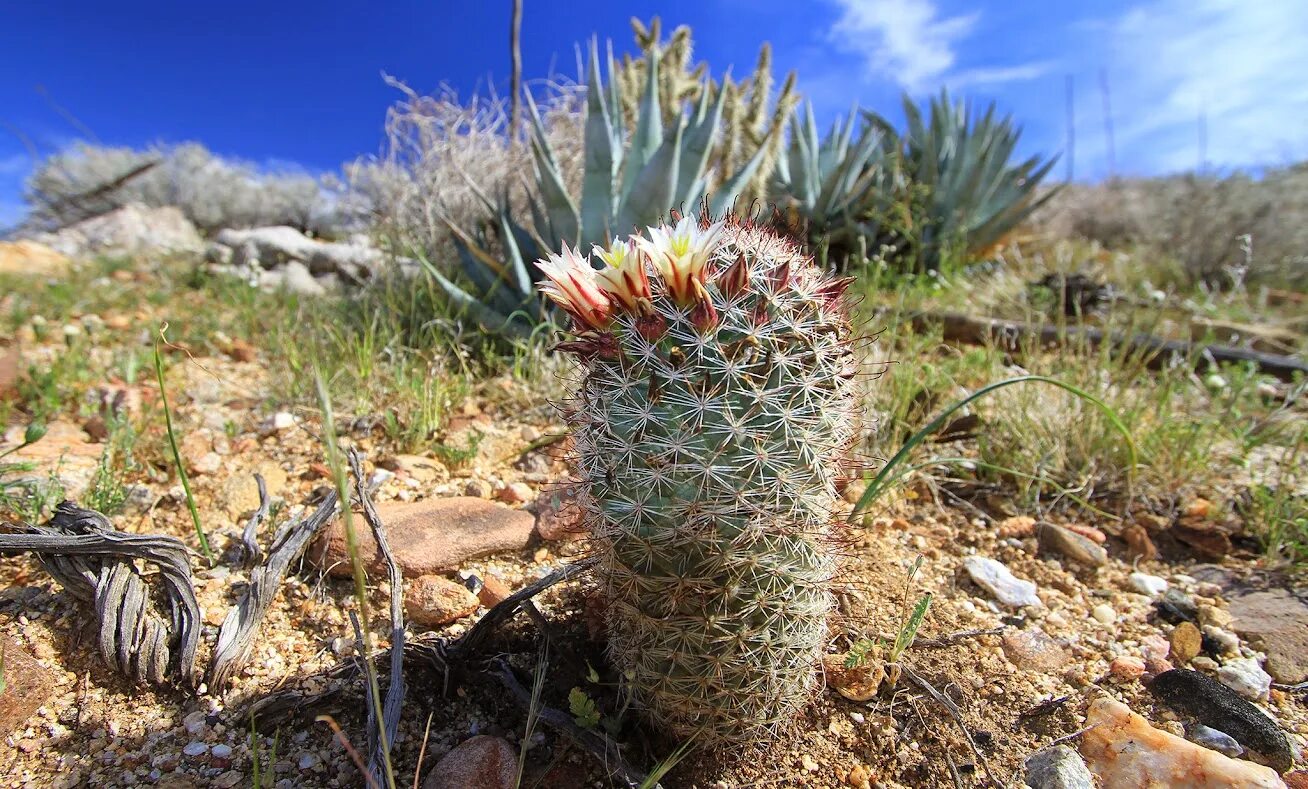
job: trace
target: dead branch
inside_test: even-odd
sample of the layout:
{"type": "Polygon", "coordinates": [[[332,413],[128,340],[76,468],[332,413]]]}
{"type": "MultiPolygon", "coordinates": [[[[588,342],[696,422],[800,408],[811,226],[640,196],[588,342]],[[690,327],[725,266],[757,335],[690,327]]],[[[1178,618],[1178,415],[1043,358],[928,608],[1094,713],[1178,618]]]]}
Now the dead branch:
{"type": "MultiPolygon", "coordinates": [[[[403,583],[402,574],[387,541],[384,526],[369,495],[368,485],[363,474],[362,461],[358,452],[352,447],[348,454],[349,463],[356,480],[356,496],[387,566],[390,587],[391,665],[389,685],[384,703],[383,718],[387,747],[394,742],[398,730],[405,693],[405,686],[403,665],[405,638],[403,611],[403,583]]],[[[368,706],[368,725],[370,752],[368,772],[380,783],[382,779],[383,761],[382,743],[378,741],[375,713],[377,706],[371,702],[368,706]]],[[[372,693],[372,685],[367,690],[372,693]]]]}
{"type": "Polygon", "coordinates": [[[912,316],[911,323],[917,331],[928,331],[940,325],[946,342],[980,345],[992,344],[1010,353],[1019,353],[1033,341],[1043,347],[1062,347],[1082,340],[1094,349],[1106,344],[1116,353],[1140,354],[1150,369],[1164,369],[1176,363],[1188,362],[1197,370],[1205,370],[1218,363],[1251,362],[1261,371],[1288,382],[1297,374],[1308,374],[1308,364],[1294,357],[1263,353],[1247,349],[1215,344],[1204,345],[1187,341],[1166,339],[1143,333],[1108,332],[1093,327],[1065,328],[1052,325],[1039,325],[989,318],[978,318],[956,313],[922,313],[912,316]]]}
{"type": "Polygon", "coordinates": [[[45,569],[74,597],[93,606],[99,625],[98,647],[107,666],[140,682],[164,683],[174,674],[185,685],[194,685],[200,614],[193,587],[188,548],[177,538],[158,535],[137,535],[115,531],[107,517],[66,500],[57,506],[53,515],[44,525],[17,524],[18,533],[0,534],[0,554],[11,555],[34,552],[45,569]],[[147,577],[134,565],[137,559],[157,566],[170,612],[167,620],[156,611],[147,577]]]}
{"type": "Polygon", "coordinates": [[[988,777],[996,786],[1006,787],[1005,783],[997,778],[991,771],[987,762],[977,747],[970,730],[962,718],[962,712],[950,698],[938,690],[929,682],[901,660],[900,666],[904,674],[915,684],[945,709],[963,734],[974,756],[982,767],[988,777]]]}
{"type": "Polygon", "coordinates": [[[70,207],[78,210],[75,218],[60,221],[48,230],[55,232],[69,225],[104,214],[119,207],[113,204],[102,208],[86,208],[85,203],[105,196],[121,188],[131,181],[162,163],[162,159],[153,159],[140,164],[111,180],[97,185],[80,193],[63,197],[57,200],[46,202],[46,210],[53,216],[59,216],[70,207]]]}
{"type": "Polygon", "coordinates": [[[259,507],[248,521],[242,532],[240,552],[242,565],[250,566],[258,563],[263,556],[257,541],[257,534],[258,528],[269,513],[270,503],[266,483],[262,475],[257,472],[253,475],[257,486],[259,499],[259,507]]]}
{"type": "Polygon", "coordinates": [[[245,594],[237,604],[230,609],[220,628],[209,675],[209,687],[215,690],[223,688],[246,663],[263,620],[290,566],[300,558],[316,534],[330,522],[338,510],[338,498],[334,491],[329,493],[311,515],[294,520],[278,530],[264,563],[251,571],[249,584],[245,594]]]}

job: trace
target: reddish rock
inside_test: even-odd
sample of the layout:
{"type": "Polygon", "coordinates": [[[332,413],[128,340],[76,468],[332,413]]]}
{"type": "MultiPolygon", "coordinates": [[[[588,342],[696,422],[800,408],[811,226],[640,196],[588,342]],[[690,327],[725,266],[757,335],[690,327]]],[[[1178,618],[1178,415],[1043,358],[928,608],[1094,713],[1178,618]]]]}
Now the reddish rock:
{"type": "MultiPolygon", "coordinates": [[[[501,551],[522,550],[532,534],[533,518],[529,513],[484,500],[465,497],[427,499],[416,503],[386,503],[378,505],[378,513],[386,529],[388,542],[404,575],[413,578],[453,569],[470,559],[501,551]]],[[[309,558],[334,576],[347,578],[351,573],[343,526],[338,519],[310,548],[309,558]]],[[[353,518],[361,554],[369,574],[384,572],[385,564],[369,529],[360,514],[353,518]]]]}
{"type": "Polygon", "coordinates": [[[3,655],[4,690],[0,694],[0,739],[22,728],[27,720],[35,714],[37,710],[51,699],[55,690],[55,680],[51,672],[42,666],[24,650],[7,637],[0,635],[0,651],[3,655]]]}
{"type": "Polygon", "coordinates": [[[1287,789],[1308,789],[1308,771],[1296,771],[1282,775],[1282,779],[1285,783],[1287,789]]]}
{"type": "Polygon", "coordinates": [[[418,578],[411,583],[404,597],[404,604],[408,619],[414,623],[428,627],[439,627],[455,621],[476,611],[479,598],[459,584],[437,575],[426,575],[418,578]]]}
{"type": "Polygon", "coordinates": [[[585,534],[584,513],[578,502],[579,496],[583,494],[578,482],[568,482],[555,487],[544,493],[537,499],[536,506],[537,511],[536,530],[541,538],[548,541],[554,541],[574,539],[585,534]]]}
{"type": "Polygon", "coordinates": [[[515,748],[503,738],[479,734],[460,744],[439,761],[428,775],[423,784],[423,789],[513,789],[516,779],[518,754],[515,748]]]}
{"type": "Polygon", "coordinates": [[[257,352],[253,345],[241,339],[233,339],[225,351],[229,357],[238,362],[246,363],[255,361],[257,357],[257,352]]]}
{"type": "Polygon", "coordinates": [[[482,588],[478,592],[477,597],[481,604],[487,608],[491,608],[506,599],[512,594],[512,590],[499,578],[493,574],[488,573],[483,580],[482,588]]]}
{"type": "Polygon", "coordinates": [[[1065,526],[1068,530],[1087,538],[1102,546],[1106,542],[1106,535],[1100,530],[1094,527],[1082,524],[1070,523],[1065,526]]]}
{"type": "Polygon", "coordinates": [[[1110,673],[1120,681],[1129,682],[1140,679],[1146,671],[1147,666],[1143,659],[1133,656],[1119,656],[1110,663],[1110,673]]]}

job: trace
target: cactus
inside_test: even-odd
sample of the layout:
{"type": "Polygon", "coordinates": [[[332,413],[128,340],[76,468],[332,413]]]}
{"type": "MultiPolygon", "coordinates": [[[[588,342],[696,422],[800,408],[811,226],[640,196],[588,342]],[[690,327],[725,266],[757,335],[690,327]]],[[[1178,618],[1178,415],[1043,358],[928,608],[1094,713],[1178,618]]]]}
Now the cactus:
{"type": "Polygon", "coordinates": [[[719,83],[708,77],[708,65],[704,62],[692,65],[693,43],[691,29],[683,24],[675,28],[666,42],[661,40],[661,20],[655,16],[647,26],[636,17],[631,20],[636,43],[643,53],[640,57],[625,56],[616,83],[624,117],[629,124],[638,116],[649,65],[657,60],[659,71],[659,96],[666,123],[671,123],[682,103],[699,101],[706,90],[711,101],[723,100],[721,138],[715,141],[707,166],[719,174],[737,172],[758,155],[762,161],[739,194],[745,203],[766,197],[768,181],[781,153],[786,121],[799,100],[795,72],[789,72],[774,96],[771,47],[766,41],[761,47],[754,71],[745,79],[737,83],[727,76],[719,83]]]}
{"type": "Polygon", "coordinates": [[[630,696],[670,733],[717,745],[763,738],[786,724],[811,698],[817,687],[817,664],[827,642],[835,565],[831,548],[837,462],[853,438],[853,360],[842,294],[851,281],[831,279],[779,235],[735,220],[710,225],[687,218],[595,251],[604,268],[595,271],[588,255],[569,248],[537,264],[546,277],[541,291],[574,319],[574,337],[559,347],[576,354],[584,370],[580,387],[566,408],[574,435],[574,462],[606,601],[610,656],[630,696]]]}

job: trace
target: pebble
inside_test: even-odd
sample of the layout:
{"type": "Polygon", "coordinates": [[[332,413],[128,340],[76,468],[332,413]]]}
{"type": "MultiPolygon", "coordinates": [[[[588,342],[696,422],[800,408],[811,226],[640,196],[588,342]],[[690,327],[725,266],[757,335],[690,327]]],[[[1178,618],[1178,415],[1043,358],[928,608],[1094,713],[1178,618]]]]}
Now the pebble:
{"type": "Polygon", "coordinates": [[[470,479],[465,485],[463,494],[469,497],[485,499],[491,497],[493,493],[493,488],[489,482],[481,479],[470,479]]]}
{"type": "Polygon", "coordinates": [[[1134,590],[1147,596],[1154,597],[1164,594],[1169,588],[1168,582],[1160,577],[1138,572],[1134,572],[1129,575],[1129,583],[1134,590]]]}
{"type": "Polygon", "coordinates": [[[1225,733],[1232,737],[1248,750],[1261,754],[1266,762],[1280,771],[1288,770],[1293,762],[1293,755],[1288,741],[1276,723],[1259,708],[1222,683],[1196,671],[1176,669],[1159,675],[1148,686],[1148,691],[1167,707],[1204,725],[1225,733]]]}
{"type": "Polygon", "coordinates": [[[1041,522],[1036,529],[1041,549],[1058,554],[1080,564],[1095,567],[1102,566],[1107,563],[1108,557],[1106,550],[1092,539],[1066,528],[1054,524],[1041,522]]]}
{"type": "Polygon", "coordinates": [[[1239,655],[1240,639],[1236,634],[1217,626],[1206,626],[1202,628],[1203,637],[1215,646],[1219,654],[1228,655],[1239,655]]]}
{"type": "Polygon", "coordinates": [[[1178,589],[1169,589],[1154,605],[1160,617],[1166,622],[1174,625],[1184,621],[1195,622],[1197,618],[1197,607],[1192,598],[1178,589]]]}
{"type": "Polygon", "coordinates": [[[1012,630],[1004,633],[1001,638],[1001,646],[1005,655],[1014,665],[1024,669],[1047,672],[1053,671],[1066,664],[1070,658],[1068,653],[1061,645],[1039,628],[1031,628],[1026,630],[1012,630]]]}
{"type": "Polygon", "coordinates": [[[979,556],[969,556],[964,561],[963,566],[973,581],[988,592],[997,600],[1004,605],[1015,608],[1028,606],[1039,607],[1043,605],[1036,593],[1036,585],[1030,581],[1016,578],[1005,565],[993,559],[979,556]]]}
{"type": "Polygon", "coordinates": [[[1187,739],[1197,744],[1215,751],[1232,758],[1237,758],[1244,752],[1244,748],[1232,737],[1223,732],[1201,724],[1197,724],[1188,728],[1186,732],[1187,739]]]}
{"type": "Polygon", "coordinates": [[[1162,786],[1192,789],[1214,786],[1264,787],[1272,789],[1283,785],[1275,771],[1264,766],[1233,759],[1156,728],[1125,705],[1110,698],[1100,698],[1090,704],[1080,748],[1089,768],[1105,787],[1133,787],[1162,786]]]}
{"type": "Polygon", "coordinates": [[[1131,682],[1139,679],[1146,671],[1146,665],[1143,659],[1133,656],[1119,656],[1110,663],[1110,673],[1119,680],[1126,682],[1131,682]]]}
{"type": "Polygon", "coordinates": [[[1100,604],[1093,607],[1091,611],[1091,616],[1100,623],[1106,625],[1112,624],[1116,621],[1117,615],[1114,609],[1107,604],[1100,604]]]}
{"type": "Polygon", "coordinates": [[[1183,621],[1175,627],[1169,637],[1170,650],[1172,658],[1180,665],[1188,664],[1200,653],[1202,646],[1202,635],[1198,628],[1190,622],[1183,621]]]}
{"type": "Polygon", "coordinates": [[[820,766],[816,760],[814,760],[810,754],[805,753],[801,757],[801,764],[804,770],[811,773],[819,771],[820,766]]]}
{"type": "Polygon", "coordinates": [[[436,575],[425,575],[413,580],[404,596],[404,608],[409,619],[415,624],[433,628],[442,626],[475,612],[479,604],[478,598],[462,585],[436,575]]]}
{"type": "Polygon", "coordinates": [[[205,743],[197,741],[192,741],[183,747],[183,754],[190,758],[199,758],[209,752],[209,746],[205,743]]]}
{"type": "Polygon", "coordinates": [[[1026,784],[1033,789],[1095,789],[1094,779],[1081,756],[1073,749],[1065,745],[1056,745],[1039,750],[1026,759],[1025,766],[1026,784]]]}
{"type": "Polygon", "coordinates": [[[1222,665],[1217,672],[1217,680],[1242,696],[1254,701],[1266,699],[1270,691],[1272,679],[1262,668],[1258,661],[1251,658],[1241,658],[1222,665]]]}
{"type": "Polygon", "coordinates": [[[299,758],[297,762],[298,768],[302,771],[309,771],[313,770],[319,766],[321,762],[320,758],[316,754],[309,752],[305,752],[299,758]]]}
{"type": "Polygon", "coordinates": [[[523,482],[513,482],[496,491],[496,499],[507,504],[521,504],[530,501],[534,496],[534,491],[530,486],[523,482]]]}
{"type": "Polygon", "coordinates": [[[232,756],[233,750],[231,747],[225,744],[216,744],[211,749],[212,756],[219,759],[228,759],[232,756]]]}
{"type": "Polygon", "coordinates": [[[1209,604],[1202,604],[1197,607],[1197,619],[1200,626],[1226,627],[1231,624],[1232,618],[1229,612],[1217,606],[1209,604]]]}
{"type": "Polygon", "coordinates": [[[422,785],[424,789],[510,789],[515,785],[518,751],[507,741],[499,737],[484,735],[476,735],[458,745],[441,759],[432,769],[422,785]]]}
{"type": "Polygon", "coordinates": [[[260,437],[269,437],[283,432],[292,428],[295,424],[295,419],[292,413],[281,411],[273,414],[261,422],[258,429],[260,437]]]}

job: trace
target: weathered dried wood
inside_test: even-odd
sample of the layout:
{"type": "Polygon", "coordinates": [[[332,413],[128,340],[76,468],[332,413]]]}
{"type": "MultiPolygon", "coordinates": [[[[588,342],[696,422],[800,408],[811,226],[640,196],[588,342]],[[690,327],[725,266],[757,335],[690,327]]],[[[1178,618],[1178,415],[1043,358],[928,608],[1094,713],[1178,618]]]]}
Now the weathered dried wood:
{"type": "Polygon", "coordinates": [[[136,166],[111,180],[97,185],[80,193],[63,197],[57,200],[46,201],[46,210],[52,215],[57,216],[69,208],[75,208],[79,212],[77,216],[60,222],[48,230],[54,232],[75,223],[99,216],[120,207],[112,204],[106,207],[88,208],[83,203],[103,197],[121,188],[131,181],[161,164],[162,159],[154,159],[136,166]]]}
{"type": "MultiPolygon", "coordinates": [[[[387,541],[384,525],[373,504],[363,472],[362,461],[357,451],[351,447],[348,454],[349,463],[356,482],[356,496],[374,536],[375,541],[386,563],[390,588],[391,664],[389,683],[382,715],[386,736],[384,744],[379,741],[375,712],[377,705],[370,699],[368,704],[369,762],[368,771],[378,783],[382,784],[384,765],[383,748],[389,749],[397,735],[405,693],[405,683],[403,666],[405,638],[403,611],[403,581],[402,574],[387,541]]],[[[368,693],[372,694],[372,686],[368,685],[368,693]]]]}
{"type": "Polygon", "coordinates": [[[43,567],[74,597],[93,606],[99,623],[98,648],[107,666],[140,682],[163,683],[177,677],[185,685],[194,685],[196,652],[199,635],[199,610],[192,582],[189,551],[181,541],[170,536],[130,534],[116,531],[106,516],[66,500],[57,506],[53,516],[44,525],[16,524],[17,533],[0,534],[0,555],[36,553],[43,567]],[[134,566],[137,559],[156,565],[170,611],[166,619],[155,610],[149,580],[134,566]]]}
{"type": "Polygon", "coordinates": [[[1216,363],[1251,362],[1264,372],[1285,381],[1292,381],[1296,374],[1308,375],[1308,364],[1294,357],[1271,354],[1230,346],[1167,339],[1143,333],[1112,332],[1090,327],[1063,327],[975,317],[954,313],[929,312],[913,315],[911,322],[915,329],[925,332],[941,326],[945,342],[973,344],[992,344],[1006,351],[1017,353],[1033,342],[1046,347],[1055,347],[1084,342],[1095,349],[1107,343],[1115,353],[1139,354],[1149,369],[1163,369],[1177,363],[1188,363],[1198,370],[1207,369],[1216,363]]]}
{"type": "Polygon", "coordinates": [[[270,501],[265,480],[258,472],[253,475],[257,486],[259,499],[259,507],[246,524],[242,532],[240,549],[241,561],[245,566],[251,566],[257,564],[263,556],[257,540],[257,531],[263,520],[267,517],[270,507],[270,501]]]}
{"type": "Polygon", "coordinates": [[[329,523],[338,509],[338,498],[334,491],[328,494],[312,514],[292,521],[278,530],[264,563],[251,571],[248,588],[240,601],[230,609],[220,628],[209,673],[209,688],[219,691],[245,666],[263,620],[290,566],[300,558],[315,535],[329,523]]]}

